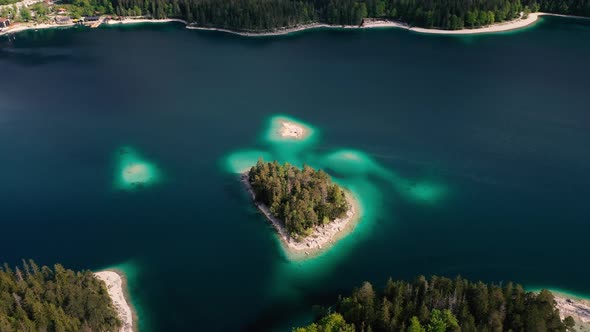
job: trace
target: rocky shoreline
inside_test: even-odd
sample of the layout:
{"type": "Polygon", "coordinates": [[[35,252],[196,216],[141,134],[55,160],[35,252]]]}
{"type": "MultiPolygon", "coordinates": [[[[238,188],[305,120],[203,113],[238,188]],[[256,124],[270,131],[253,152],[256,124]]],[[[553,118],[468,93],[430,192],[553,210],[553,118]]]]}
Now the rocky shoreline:
{"type": "Polygon", "coordinates": [[[293,258],[297,258],[313,256],[335,244],[337,240],[341,238],[353,230],[356,223],[359,219],[358,204],[351,194],[347,192],[346,195],[350,208],[346,213],[346,217],[338,218],[326,225],[316,227],[310,235],[301,240],[294,240],[288,233],[283,222],[272,215],[268,207],[261,203],[256,202],[256,196],[248,179],[249,172],[246,172],[241,175],[241,180],[255,204],[271,223],[277,232],[282,243],[289,256],[293,258]]]}
{"type": "Polygon", "coordinates": [[[589,300],[574,298],[556,291],[551,291],[554,295],[557,309],[558,308],[561,320],[570,315],[576,323],[575,329],[576,331],[585,332],[590,331],[590,302],[589,300]]]}
{"type": "Polygon", "coordinates": [[[121,328],[118,332],[134,332],[133,317],[133,312],[125,297],[124,288],[124,277],[115,271],[106,270],[95,273],[96,278],[105,282],[108,292],[114,307],[117,312],[122,324],[121,328]]]}

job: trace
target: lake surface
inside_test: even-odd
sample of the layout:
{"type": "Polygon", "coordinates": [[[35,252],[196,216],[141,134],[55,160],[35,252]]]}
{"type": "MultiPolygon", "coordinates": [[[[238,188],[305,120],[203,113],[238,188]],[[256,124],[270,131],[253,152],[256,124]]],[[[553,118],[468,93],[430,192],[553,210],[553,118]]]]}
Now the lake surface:
{"type": "Polygon", "coordinates": [[[291,326],[310,321],[313,304],[328,304],[366,279],[381,287],[388,277],[410,279],[420,274],[457,275],[492,282],[515,280],[530,288],[547,286],[590,295],[588,255],[590,199],[590,22],[546,17],[538,26],[517,32],[465,37],[431,36],[397,30],[346,31],[316,30],[278,38],[245,38],[217,32],[189,31],[174,25],[31,31],[0,39],[0,260],[15,264],[22,258],[32,258],[42,264],[60,263],[75,269],[117,267],[127,272],[142,331],[288,331],[291,326]],[[258,156],[323,167],[358,195],[363,207],[363,218],[355,231],[323,256],[303,262],[289,262],[265,218],[257,212],[239,182],[234,169],[258,156]],[[265,138],[268,121],[281,114],[303,121],[315,129],[315,140],[299,145],[282,145],[265,138]],[[121,185],[121,163],[129,151],[158,175],[151,184],[138,188],[121,185]]]}

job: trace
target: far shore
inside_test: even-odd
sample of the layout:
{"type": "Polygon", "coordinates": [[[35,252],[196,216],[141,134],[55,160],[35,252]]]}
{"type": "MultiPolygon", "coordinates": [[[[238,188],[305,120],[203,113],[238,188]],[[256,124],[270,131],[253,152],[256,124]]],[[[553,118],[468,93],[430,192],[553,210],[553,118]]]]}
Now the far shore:
{"type": "MultiPolygon", "coordinates": [[[[33,24],[35,23],[15,23],[15,24],[1,31],[0,32],[0,36],[5,35],[13,34],[24,31],[29,30],[54,29],[59,28],[70,28],[77,25],[74,23],[63,24],[51,23],[33,24]]],[[[169,23],[174,22],[181,23],[187,25],[186,21],[179,19],[160,19],[138,18],[126,18],[121,20],[115,20],[113,19],[104,21],[103,24],[110,25],[114,25],[121,24],[125,25],[132,24],[159,23],[169,23]]]]}
{"type": "Polygon", "coordinates": [[[186,25],[189,23],[181,19],[160,19],[138,18],[125,18],[121,20],[111,19],[105,22],[105,24],[109,25],[126,24],[132,24],[155,23],[168,23],[173,22],[182,23],[186,25]]]}
{"type": "Polygon", "coordinates": [[[137,321],[136,314],[133,310],[127,295],[127,281],[123,272],[112,269],[110,270],[105,270],[94,273],[97,278],[105,282],[109,295],[122,323],[122,326],[119,332],[132,332],[137,331],[137,325],[133,323],[137,321]]]}
{"type": "MultiPolygon", "coordinates": [[[[111,19],[103,23],[108,25],[127,24],[158,23],[166,23],[175,22],[185,24],[187,29],[194,30],[216,31],[249,37],[279,36],[286,35],[307,30],[327,28],[330,29],[361,29],[384,28],[397,28],[424,34],[453,35],[467,35],[493,33],[517,30],[531,26],[536,23],[541,16],[549,16],[580,19],[590,19],[590,17],[586,17],[538,12],[536,13],[530,13],[527,18],[520,18],[510,21],[496,23],[489,26],[474,28],[466,28],[458,30],[447,30],[432,28],[424,28],[411,26],[405,23],[393,20],[385,19],[377,19],[367,18],[365,23],[361,25],[332,25],[321,23],[310,23],[292,27],[279,28],[271,31],[238,31],[220,28],[213,28],[194,26],[181,19],[166,19],[132,18],[130,17],[119,20],[111,19]]],[[[27,24],[19,23],[0,32],[0,36],[19,32],[27,30],[31,30],[55,28],[65,28],[74,26],[76,24],[27,24]]]]}
{"type": "Polygon", "coordinates": [[[520,18],[510,21],[496,23],[489,26],[471,29],[467,28],[465,29],[453,30],[430,29],[415,27],[409,28],[409,30],[421,33],[430,34],[455,35],[462,35],[477,34],[501,32],[516,30],[530,26],[537,22],[541,16],[550,16],[580,19],[590,19],[589,17],[585,17],[569,15],[554,14],[550,13],[538,12],[536,13],[530,13],[527,18],[520,18]]]}
{"type": "Polygon", "coordinates": [[[59,28],[70,28],[76,25],[72,23],[68,24],[45,24],[47,23],[39,24],[25,24],[19,23],[13,25],[8,28],[6,28],[0,32],[0,36],[5,35],[13,34],[24,31],[29,30],[54,29],[59,28]]]}
{"type": "Polygon", "coordinates": [[[294,260],[300,260],[316,256],[330,248],[339,240],[343,238],[354,230],[360,219],[360,206],[358,202],[350,192],[345,191],[350,208],[346,213],[345,217],[333,220],[328,224],[324,226],[319,226],[315,228],[312,234],[306,237],[301,241],[297,241],[289,236],[283,222],[272,215],[268,207],[261,203],[255,202],[255,194],[249,182],[248,178],[249,170],[241,175],[241,180],[255,204],[271,223],[277,232],[284,249],[289,259],[294,260]]]}
{"type": "Polygon", "coordinates": [[[489,26],[474,28],[466,28],[458,30],[447,30],[432,28],[426,28],[414,27],[402,22],[394,20],[367,18],[365,23],[361,25],[332,25],[321,23],[310,23],[288,28],[280,28],[272,31],[260,32],[250,32],[236,31],[220,28],[211,28],[194,26],[188,25],[186,29],[217,31],[250,37],[279,36],[307,30],[324,28],[339,29],[361,29],[384,28],[397,28],[425,34],[454,35],[461,35],[480,34],[500,32],[515,30],[530,26],[538,21],[539,17],[544,16],[550,16],[580,19],[590,19],[590,17],[586,17],[539,12],[529,14],[527,18],[520,18],[510,21],[496,23],[489,26]]]}

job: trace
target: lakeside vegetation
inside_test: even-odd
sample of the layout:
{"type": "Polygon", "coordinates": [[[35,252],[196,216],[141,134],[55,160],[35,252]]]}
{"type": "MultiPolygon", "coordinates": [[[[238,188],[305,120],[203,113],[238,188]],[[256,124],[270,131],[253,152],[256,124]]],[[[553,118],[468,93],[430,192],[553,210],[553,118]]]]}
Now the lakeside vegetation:
{"type": "MultiPolygon", "coordinates": [[[[419,27],[454,30],[466,28],[475,28],[512,20],[539,11],[560,14],[586,16],[590,17],[590,0],[405,0],[66,0],[58,4],[67,10],[67,14],[73,18],[79,18],[83,16],[106,15],[128,17],[150,17],[156,19],[177,18],[199,27],[228,29],[237,31],[261,32],[314,23],[323,23],[335,25],[360,25],[366,17],[393,20],[419,27]]],[[[27,23],[31,18],[40,20],[26,8],[18,10],[14,8],[4,8],[0,16],[27,23]]],[[[37,9],[41,10],[41,20],[47,13],[47,6],[44,8],[33,8],[32,12],[36,15],[37,9]]],[[[14,0],[0,0],[5,3],[12,3],[14,0]]]]}
{"type": "Polygon", "coordinates": [[[302,170],[287,163],[281,165],[276,161],[266,163],[260,160],[249,171],[248,179],[256,196],[256,201],[265,204],[269,209],[272,215],[284,222],[287,231],[292,238],[297,239],[301,236],[304,237],[310,234],[316,226],[327,224],[335,219],[345,216],[350,207],[343,190],[337,185],[332,183],[330,176],[322,170],[317,171],[308,166],[304,166],[302,170]]]}
{"type": "Polygon", "coordinates": [[[522,11],[526,17],[527,13],[540,11],[553,13],[586,16],[590,16],[590,0],[406,0],[67,0],[72,3],[89,3],[102,13],[133,16],[141,15],[150,16],[157,19],[170,18],[179,18],[200,27],[222,28],[240,31],[267,31],[280,28],[312,23],[324,23],[338,25],[358,25],[362,23],[363,18],[379,18],[397,20],[411,25],[429,28],[455,29],[480,27],[517,18],[522,11]],[[109,7],[106,3],[113,3],[109,7]]]}
{"type": "Polygon", "coordinates": [[[31,5],[29,7],[21,6],[23,7],[18,7],[15,5],[3,7],[0,11],[0,17],[7,18],[14,22],[28,22],[43,23],[52,22],[53,20],[50,16],[55,14],[54,9],[50,6],[43,2],[39,2],[31,5]]]}
{"type": "Polygon", "coordinates": [[[0,332],[29,331],[63,332],[68,331],[117,331],[121,327],[121,323],[113,306],[104,283],[96,278],[92,272],[87,270],[78,272],[65,268],[57,263],[53,268],[45,266],[39,267],[33,260],[23,261],[22,266],[12,268],[5,264],[0,269],[0,332]]]}
{"type": "Polygon", "coordinates": [[[552,293],[545,289],[538,293],[526,292],[521,285],[510,282],[498,285],[469,281],[460,277],[453,279],[434,276],[429,279],[420,276],[412,282],[388,280],[383,291],[375,291],[372,285],[366,281],[360,288],[353,290],[350,296],[339,298],[335,305],[330,308],[314,323],[308,326],[293,329],[294,332],[314,332],[331,331],[356,332],[406,331],[410,332],[481,331],[574,331],[574,321],[572,317],[566,317],[562,322],[552,293]]]}

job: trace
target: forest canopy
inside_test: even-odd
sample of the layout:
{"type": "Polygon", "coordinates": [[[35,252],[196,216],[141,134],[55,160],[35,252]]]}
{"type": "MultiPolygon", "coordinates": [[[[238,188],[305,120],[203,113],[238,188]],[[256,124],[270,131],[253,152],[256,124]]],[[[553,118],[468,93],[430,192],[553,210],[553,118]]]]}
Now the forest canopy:
{"type": "Polygon", "coordinates": [[[0,269],[0,332],[36,332],[40,331],[55,332],[64,332],[117,331],[121,325],[104,283],[95,277],[91,271],[75,272],[57,264],[52,267],[43,266],[39,267],[33,260],[23,261],[22,266],[12,268],[5,264],[0,269]]]}
{"type": "Polygon", "coordinates": [[[512,20],[528,13],[538,11],[561,14],[590,16],[590,0],[66,0],[67,3],[73,3],[84,8],[84,12],[96,11],[103,14],[114,14],[124,16],[149,16],[157,19],[172,18],[182,19],[195,26],[257,32],[286,28],[309,23],[325,23],[337,25],[360,25],[364,18],[381,18],[395,20],[414,26],[448,29],[474,28],[500,22],[512,20]]]}
{"type": "Polygon", "coordinates": [[[248,179],[256,196],[256,201],[265,204],[273,215],[284,222],[286,228],[291,237],[295,239],[309,235],[316,226],[329,223],[335,219],[345,216],[350,207],[343,190],[337,185],[332,183],[330,176],[322,170],[317,171],[306,165],[301,169],[286,163],[282,165],[277,162],[267,163],[260,160],[249,171],[248,179]]]}
{"type": "Polygon", "coordinates": [[[369,332],[401,331],[416,332],[437,332],[456,331],[466,332],[485,331],[574,331],[574,322],[571,317],[561,320],[551,291],[543,290],[538,293],[526,292],[521,285],[510,282],[499,285],[468,281],[460,277],[453,279],[435,276],[427,279],[421,275],[412,282],[388,280],[383,290],[377,292],[369,282],[363,283],[361,287],[353,290],[350,296],[342,297],[314,323],[308,326],[293,329],[294,332],[320,332],[324,331],[369,332]]]}

